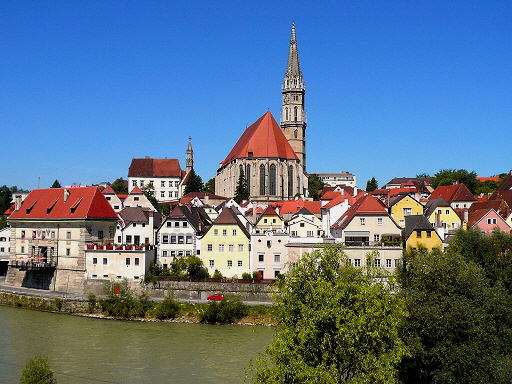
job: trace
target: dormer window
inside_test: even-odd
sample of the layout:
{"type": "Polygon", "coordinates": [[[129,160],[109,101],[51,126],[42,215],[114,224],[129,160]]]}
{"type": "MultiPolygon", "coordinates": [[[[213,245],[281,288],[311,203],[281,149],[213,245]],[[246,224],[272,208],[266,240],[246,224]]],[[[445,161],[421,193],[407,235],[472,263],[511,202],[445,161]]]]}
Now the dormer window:
{"type": "Polygon", "coordinates": [[[253,152],[248,152],[248,158],[251,159],[253,158],[253,152]]]}

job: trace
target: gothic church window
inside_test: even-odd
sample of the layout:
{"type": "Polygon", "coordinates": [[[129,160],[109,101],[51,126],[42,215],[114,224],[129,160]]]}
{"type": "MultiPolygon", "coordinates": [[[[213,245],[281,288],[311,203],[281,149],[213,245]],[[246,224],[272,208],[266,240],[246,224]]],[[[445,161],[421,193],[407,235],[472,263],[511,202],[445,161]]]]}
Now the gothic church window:
{"type": "Polygon", "coordinates": [[[294,107],[294,121],[298,121],[298,111],[297,107],[294,107]]]}
{"type": "Polygon", "coordinates": [[[260,195],[265,195],[266,186],[265,185],[265,167],[262,163],[262,165],[260,165],[260,195]]]}
{"type": "Polygon", "coordinates": [[[273,164],[270,166],[269,175],[269,194],[272,195],[276,195],[276,166],[277,165],[273,164]]]}
{"type": "Polygon", "coordinates": [[[293,166],[290,165],[288,169],[288,195],[289,197],[293,196],[293,166]]]}
{"type": "Polygon", "coordinates": [[[249,195],[251,190],[250,187],[250,174],[251,168],[250,164],[247,164],[246,167],[246,171],[245,175],[247,184],[247,189],[249,193],[249,195]]]}

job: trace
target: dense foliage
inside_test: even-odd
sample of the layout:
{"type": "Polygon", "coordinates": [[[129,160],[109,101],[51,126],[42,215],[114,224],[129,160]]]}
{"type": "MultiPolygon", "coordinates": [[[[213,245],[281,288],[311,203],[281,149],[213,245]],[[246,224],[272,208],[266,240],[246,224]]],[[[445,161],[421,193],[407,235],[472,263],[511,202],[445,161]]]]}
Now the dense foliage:
{"type": "Polygon", "coordinates": [[[5,185],[4,185],[0,187],[0,215],[1,215],[11,206],[12,198],[12,192],[10,188],[9,188],[5,185]]]}
{"type": "Polygon", "coordinates": [[[192,168],[188,177],[188,179],[186,183],[184,191],[184,195],[185,195],[192,192],[203,192],[204,190],[204,186],[201,177],[195,173],[194,169],[192,168]]]}
{"type": "Polygon", "coordinates": [[[308,177],[308,187],[309,197],[314,198],[312,199],[316,201],[320,200],[320,196],[319,191],[323,189],[326,185],[319,177],[318,175],[314,174],[310,174],[308,177]]]}
{"type": "Polygon", "coordinates": [[[107,316],[110,316],[118,318],[124,318],[145,317],[148,312],[154,308],[154,302],[149,300],[149,295],[143,293],[137,297],[134,297],[126,279],[121,280],[123,281],[106,281],[103,287],[104,294],[108,297],[105,299],[101,297],[98,301],[103,313],[107,316]]]}
{"type": "Polygon", "coordinates": [[[155,189],[153,185],[153,184],[150,183],[143,188],[142,191],[149,201],[153,206],[156,209],[158,209],[158,202],[155,196],[155,189]]]}
{"type": "Polygon", "coordinates": [[[366,186],[366,192],[372,192],[378,189],[378,184],[376,179],[374,178],[376,177],[372,177],[372,179],[368,180],[366,186]]]}
{"type": "Polygon", "coordinates": [[[249,191],[247,187],[247,181],[244,175],[244,171],[241,171],[239,177],[236,188],[235,192],[234,201],[238,203],[239,204],[249,199],[250,195],[249,191]]]}
{"type": "Polygon", "coordinates": [[[376,276],[382,276],[382,270],[371,268],[358,268],[351,266],[341,248],[327,247],[322,250],[303,255],[293,267],[286,278],[277,281],[278,291],[276,296],[278,328],[273,343],[265,350],[268,357],[256,361],[257,371],[254,378],[256,382],[267,383],[397,383],[397,365],[406,352],[406,348],[398,335],[398,329],[405,315],[403,300],[392,293],[391,286],[376,281],[376,276]]]}
{"type": "Polygon", "coordinates": [[[471,192],[471,193],[475,194],[479,182],[476,178],[476,171],[469,172],[464,169],[454,170],[456,169],[444,169],[437,172],[431,180],[431,184],[434,189],[440,186],[444,186],[451,185],[455,183],[460,183],[465,185],[471,192]]]}
{"type": "Polygon", "coordinates": [[[240,300],[236,298],[226,298],[218,302],[212,301],[207,305],[205,310],[200,315],[200,320],[202,323],[215,324],[227,324],[235,322],[246,316],[248,313],[248,306],[240,300]]]}
{"type": "Polygon", "coordinates": [[[215,178],[211,178],[205,183],[204,192],[207,193],[211,194],[215,194],[215,178]]]}
{"type": "Polygon", "coordinates": [[[56,179],[53,183],[51,187],[52,188],[62,188],[62,187],[59,181],[56,179]]]}
{"type": "Polygon", "coordinates": [[[128,189],[127,185],[121,176],[120,178],[118,178],[112,183],[111,187],[117,195],[118,194],[126,194],[128,193],[128,189]]]}
{"type": "Polygon", "coordinates": [[[157,303],[153,310],[149,312],[152,316],[157,318],[161,320],[166,319],[172,319],[176,317],[180,311],[180,307],[178,303],[174,300],[171,293],[167,293],[167,294],[162,302],[157,303]]]}
{"type": "Polygon", "coordinates": [[[22,372],[22,375],[20,379],[20,384],[52,384],[57,382],[53,376],[53,371],[50,366],[48,362],[48,358],[44,357],[36,357],[29,360],[26,365],[22,372]]]}

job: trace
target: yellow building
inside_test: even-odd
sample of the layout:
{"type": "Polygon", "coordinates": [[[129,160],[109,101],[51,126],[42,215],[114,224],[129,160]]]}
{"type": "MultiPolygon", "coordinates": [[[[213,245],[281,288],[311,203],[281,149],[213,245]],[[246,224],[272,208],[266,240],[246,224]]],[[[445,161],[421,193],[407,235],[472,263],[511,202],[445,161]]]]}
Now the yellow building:
{"type": "Polygon", "coordinates": [[[404,234],[406,249],[418,249],[421,244],[430,251],[435,248],[442,249],[442,240],[438,233],[436,232],[431,223],[430,224],[424,215],[413,215],[405,217],[406,224],[404,234]]]}
{"type": "Polygon", "coordinates": [[[425,206],[424,214],[428,221],[436,228],[443,228],[444,233],[452,233],[461,226],[461,219],[455,211],[451,206],[448,201],[443,198],[437,198],[432,200],[429,200],[425,206]]]}
{"type": "Polygon", "coordinates": [[[202,249],[201,253],[203,261],[211,276],[217,269],[226,277],[231,277],[235,276],[241,278],[243,272],[251,272],[250,267],[250,235],[232,208],[225,207],[219,215],[214,221],[211,227],[202,239],[201,244],[202,249]]]}
{"type": "Polygon", "coordinates": [[[405,228],[405,217],[411,215],[422,215],[424,208],[422,204],[409,194],[402,194],[397,196],[390,198],[388,207],[391,215],[395,221],[401,228],[405,228]]]}
{"type": "Polygon", "coordinates": [[[256,233],[259,233],[266,230],[284,230],[284,220],[278,214],[272,206],[268,206],[258,219],[255,225],[256,233]]]}

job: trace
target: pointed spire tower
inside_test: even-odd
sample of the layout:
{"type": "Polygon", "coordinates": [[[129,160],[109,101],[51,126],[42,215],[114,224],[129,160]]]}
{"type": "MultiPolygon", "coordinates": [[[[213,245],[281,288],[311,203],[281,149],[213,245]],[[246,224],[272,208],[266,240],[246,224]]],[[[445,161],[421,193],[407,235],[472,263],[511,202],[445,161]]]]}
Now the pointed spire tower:
{"type": "Polygon", "coordinates": [[[187,173],[191,171],[193,168],[193,154],[192,143],[192,139],[193,138],[189,137],[188,147],[186,151],[186,171],[187,173]]]}
{"type": "Polygon", "coordinates": [[[306,114],[304,106],[305,90],[305,85],[300,67],[298,53],[295,26],[292,21],[292,27],[287,67],[282,86],[281,128],[285,136],[288,140],[291,146],[299,158],[305,172],[306,170],[306,142],[305,138],[306,122],[306,114]]]}

